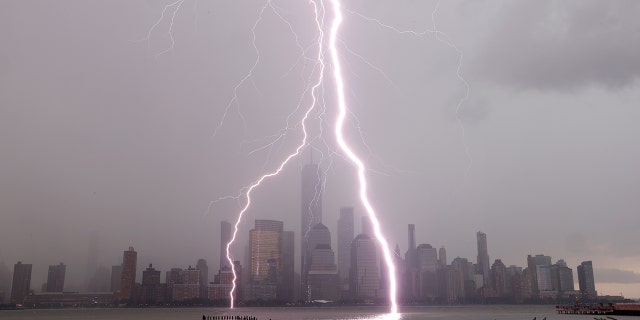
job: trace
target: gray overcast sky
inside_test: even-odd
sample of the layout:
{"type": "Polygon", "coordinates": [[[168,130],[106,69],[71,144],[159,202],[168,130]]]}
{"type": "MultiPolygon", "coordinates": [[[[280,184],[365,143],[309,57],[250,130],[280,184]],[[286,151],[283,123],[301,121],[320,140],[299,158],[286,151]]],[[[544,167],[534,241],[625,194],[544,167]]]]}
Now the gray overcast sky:
{"type": "MultiPolygon", "coordinates": [[[[296,124],[310,100],[308,85],[317,75],[313,59],[318,50],[311,6],[305,1],[290,0],[256,1],[185,1],[175,17],[172,32],[174,47],[168,27],[173,9],[154,27],[168,1],[0,1],[0,264],[10,269],[17,260],[34,264],[33,289],[45,281],[47,264],[67,263],[68,287],[81,289],[91,241],[99,252],[94,264],[108,266],[120,263],[122,252],[131,244],[139,253],[139,269],[151,262],[161,270],[191,265],[204,256],[213,270],[218,263],[219,221],[235,219],[239,204],[231,199],[209,205],[212,200],[235,194],[266,170],[273,170],[302,137],[296,124]],[[288,124],[291,129],[286,138],[270,144],[288,124]]],[[[573,269],[583,260],[593,260],[599,293],[640,297],[640,253],[637,230],[640,220],[640,108],[640,20],[640,1],[444,1],[435,12],[436,1],[344,1],[345,15],[339,42],[350,109],[348,137],[370,167],[371,196],[391,243],[406,251],[406,224],[415,223],[419,242],[446,247],[449,259],[459,256],[476,261],[475,232],[487,232],[490,258],[524,267],[527,254],[544,254],[567,261],[573,269]]],[[[335,116],[334,84],[329,76],[322,91],[324,114],[314,113],[311,120],[313,155],[307,149],[281,173],[255,192],[255,202],[240,230],[243,243],[255,218],[279,219],[298,236],[300,168],[313,156],[327,171],[323,221],[334,234],[340,206],[353,205],[360,216],[353,168],[336,150],[332,126],[335,116]]],[[[235,256],[242,259],[243,246],[234,247],[235,256]]]]}

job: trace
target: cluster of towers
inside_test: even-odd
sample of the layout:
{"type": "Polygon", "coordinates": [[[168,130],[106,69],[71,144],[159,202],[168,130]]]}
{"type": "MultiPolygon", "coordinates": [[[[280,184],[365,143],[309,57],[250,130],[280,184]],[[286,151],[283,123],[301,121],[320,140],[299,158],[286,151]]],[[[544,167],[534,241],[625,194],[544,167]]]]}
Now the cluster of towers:
{"type": "MultiPolygon", "coordinates": [[[[243,267],[239,261],[234,261],[232,266],[226,257],[226,246],[232,236],[232,225],[225,221],[221,222],[219,269],[212,282],[208,278],[208,266],[204,259],[198,260],[195,268],[176,268],[166,271],[165,281],[161,283],[161,271],[150,266],[142,271],[141,283],[136,283],[137,253],[132,247],[123,252],[122,264],[111,267],[111,286],[101,295],[91,293],[92,299],[102,298],[106,303],[132,303],[138,305],[152,305],[198,301],[228,301],[233,285],[233,268],[237,274],[235,294],[236,301],[278,301],[282,302],[313,301],[321,302],[336,301],[374,302],[387,300],[388,284],[386,265],[382,259],[379,245],[374,238],[372,224],[368,217],[363,217],[361,233],[355,234],[354,207],[341,207],[337,226],[337,248],[333,249],[330,229],[322,222],[322,205],[323,173],[317,164],[309,164],[303,167],[301,178],[301,230],[297,246],[294,231],[287,231],[282,221],[258,219],[250,231],[243,267]],[[295,247],[300,247],[299,269],[296,269],[295,247]]],[[[527,256],[527,267],[507,266],[498,258],[491,264],[488,251],[487,234],[477,231],[477,263],[456,256],[449,264],[444,246],[438,249],[426,243],[417,244],[415,224],[409,224],[407,250],[403,258],[397,244],[393,256],[398,284],[398,297],[404,303],[449,303],[482,302],[488,299],[497,299],[504,302],[525,302],[548,299],[597,299],[591,261],[584,261],[577,267],[579,290],[574,290],[573,272],[562,259],[552,264],[550,256],[541,255],[527,256]]],[[[63,290],[66,268],[64,264],[50,266],[47,283],[43,285],[43,294],[33,294],[30,287],[31,265],[18,262],[14,268],[10,302],[36,304],[45,301],[58,301],[63,290]]],[[[64,301],[87,299],[81,294],[74,296],[67,294],[64,301]]]]}
{"type": "MultiPolygon", "coordinates": [[[[341,207],[338,223],[337,248],[337,257],[332,244],[331,233],[328,227],[322,223],[322,173],[316,164],[309,164],[303,167],[301,183],[301,228],[298,245],[300,249],[299,272],[295,267],[295,236],[293,231],[285,231],[283,222],[271,220],[255,220],[255,225],[249,234],[249,242],[244,281],[239,287],[247,300],[311,301],[336,301],[346,299],[356,299],[371,300],[381,297],[380,263],[377,246],[372,236],[372,229],[368,219],[363,218],[363,232],[355,237],[354,230],[354,212],[352,207],[341,207]]],[[[225,244],[230,240],[224,237],[226,228],[230,226],[227,222],[222,222],[221,242],[225,244]]],[[[225,248],[221,245],[221,256],[225,248]]]]}

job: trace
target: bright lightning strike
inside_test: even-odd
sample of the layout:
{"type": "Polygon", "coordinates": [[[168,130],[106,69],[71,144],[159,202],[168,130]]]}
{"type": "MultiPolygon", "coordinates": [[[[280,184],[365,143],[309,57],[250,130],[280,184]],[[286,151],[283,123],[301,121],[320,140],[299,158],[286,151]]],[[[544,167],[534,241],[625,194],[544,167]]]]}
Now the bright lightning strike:
{"type": "MultiPolygon", "coordinates": [[[[210,203],[209,208],[216,202],[227,199],[235,199],[239,201],[244,195],[245,201],[238,214],[230,241],[226,245],[226,256],[233,273],[232,289],[229,294],[231,309],[235,306],[235,293],[237,285],[237,275],[230,247],[235,241],[243,216],[252,204],[252,192],[268,179],[279,174],[292,159],[300,154],[303,148],[311,145],[307,130],[307,121],[310,115],[319,104],[323,106],[318,120],[323,123],[325,108],[324,97],[318,94],[324,81],[325,62],[324,57],[324,15],[326,11],[322,0],[308,0],[314,11],[314,20],[318,35],[314,42],[318,49],[314,67],[311,73],[307,88],[304,92],[303,96],[310,92],[311,101],[303,116],[294,128],[301,128],[303,136],[295,150],[288,155],[274,170],[259,177],[248,186],[242,189],[240,195],[224,197],[210,203]],[[311,86],[311,79],[317,71],[317,80],[311,86]]],[[[387,267],[389,283],[389,291],[388,295],[391,306],[391,313],[383,319],[398,319],[397,292],[397,283],[395,270],[390,249],[383,234],[376,214],[368,198],[367,189],[366,168],[363,161],[352,151],[343,136],[343,129],[346,116],[348,112],[344,92],[344,84],[337,46],[337,34],[343,19],[341,6],[338,0],[331,0],[334,13],[328,45],[334,70],[334,82],[336,87],[338,115],[334,126],[337,143],[344,154],[357,168],[358,174],[360,199],[372,222],[376,238],[380,244],[387,267]]],[[[238,106],[238,90],[248,81],[252,81],[253,72],[260,61],[260,53],[256,43],[256,29],[261,20],[266,9],[270,8],[279,18],[285,22],[296,38],[296,43],[302,54],[302,59],[307,60],[305,53],[306,49],[301,46],[291,24],[278,13],[271,0],[267,0],[261,9],[259,17],[252,27],[253,39],[252,43],[256,53],[256,59],[248,72],[240,81],[233,90],[233,97],[226,107],[220,121],[214,130],[213,135],[215,137],[233,105],[237,106],[237,112],[244,123],[244,118],[238,106]]],[[[177,0],[164,6],[160,18],[149,30],[147,41],[154,30],[162,22],[166,13],[172,9],[168,31],[171,42],[170,47],[158,54],[172,50],[175,42],[173,36],[173,27],[175,18],[185,0],[177,0]]],[[[252,153],[272,146],[292,129],[288,123],[293,113],[287,119],[287,125],[283,132],[275,135],[276,139],[270,143],[251,152],[252,153]]],[[[323,139],[322,125],[320,134],[310,139],[323,139]]],[[[382,25],[378,20],[372,20],[378,23],[382,25]]],[[[439,31],[433,31],[439,36],[439,31]]],[[[382,70],[376,69],[383,74],[382,70]]],[[[321,188],[326,184],[322,183],[321,188]]]]}
{"type": "Polygon", "coordinates": [[[395,269],[389,247],[382,233],[378,219],[374,210],[368,199],[367,192],[366,168],[364,164],[351,149],[344,139],[343,134],[343,128],[347,110],[344,91],[344,82],[341,69],[341,65],[336,44],[337,38],[337,34],[343,18],[340,6],[339,0],[331,0],[334,10],[334,19],[332,25],[330,34],[329,47],[332,59],[334,71],[334,78],[337,94],[339,112],[335,126],[335,132],[338,143],[341,149],[356,166],[358,170],[358,175],[360,187],[359,193],[361,201],[365,208],[373,224],[375,235],[382,248],[383,254],[389,275],[390,284],[389,293],[392,314],[397,314],[398,308],[396,299],[397,289],[397,284],[395,276],[395,269]]]}
{"type": "Polygon", "coordinates": [[[318,46],[318,53],[317,60],[320,65],[320,69],[318,79],[311,89],[311,96],[312,100],[310,105],[300,121],[303,133],[303,137],[294,152],[287,156],[274,171],[263,175],[255,181],[248,187],[245,195],[246,199],[246,203],[238,214],[237,219],[234,225],[234,230],[231,239],[226,246],[226,256],[228,261],[231,266],[233,274],[232,289],[230,292],[230,308],[234,309],[235,303],[235,295],[237,276],[233,259],[230,253],[230,247],[235,240],[238,232],[238,228],[242,220],[244,213],[248,210],[251,205],[251,194],[254,189],[258,187],[267,179],[277,175],[281,172],[290,160],[300,154],[301,150],[307,145],[308,136],[306,122],[309,116],[316,106],[318,100],[316,95],[317,89],[321,86],[324,76],[324,69],[325,67],[323,53],[323,47],[324,35],[319,18],[318,8],[315,2],[311,1],[314,11],[315,20],[319,31],[318,46]]]}

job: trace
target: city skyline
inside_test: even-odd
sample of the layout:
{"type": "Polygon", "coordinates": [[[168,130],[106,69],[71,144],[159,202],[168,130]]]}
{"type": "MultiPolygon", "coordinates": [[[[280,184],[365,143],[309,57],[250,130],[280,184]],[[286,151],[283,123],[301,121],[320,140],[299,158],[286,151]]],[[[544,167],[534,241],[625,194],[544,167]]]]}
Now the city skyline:
{"type": "MultiPolygon", "coordinates": [[[[406,255],[410,260],[396,259],[399,280],[399,295],[401,303],[475,303],[487,301],[526,303],[532,299],[549,303],[579,299],[593,300],[598,298],[594,278],[592,261],[583,261],[577,267],[578,285],[576,290],[572,270],[562,258],[553,264],[551,257],[541,254],[527,256],[525,268],[514,265],[506,266],[498,257],[491,266],[490,276],[486,278],[481,264],[474,264],[465,258],[456,257],[447,266],[444,246],[439,250],[428,244],[419,244],[415,250],[415,262],[411,262],[411,250],[406,255]]],[[[294,298],[292,286],[298,278],[284,270],[293,268],[293,232],[284,232],[282,221],[255,220],[255,227],[250,234],[251,252],[249,278],[239,277],[236,298],[241,302],[249,300],[291,302],[302,300],[339,301],[379,301],[386,296],[384,270],[376,243],[365,231],[352,239],[350,250],[349,288],[341,289],[335,256],[330,245],[330,232],[319,222],[309,233],[309,244],[314,246],[308,277],[308,292],[300,291],[301,296],[294,298]]],[[[172,268],[166,271],[165,281],[161,282],[162,270],[157,270],[150,264],[142,273],[141,279],[136,275],[137,253],[132,246],[124,251],[120,270],[112,273],[112,283],[119,276],[121,290],[78,292],[48,289],[52,283],[64,282],[65,264],[49,266],[49,283],[43,284],[41,292],[30,288],[32,265],[19,262],[15,263],[10,303],[45,304],[65,296],[65,304],[92,294],[100,297],[101,304],[119,303],[150,305],[169,303],[192,303],[199,300],[228,300],[232,277],[230,268],[225,265],[219,270],[212,281],[207,281],[209,274],[206,259],[199,258],[195,268],[172,268]],[[62,270],[61,280],[51,280],[59,277],[62,270]]],[[[479,241],[478,254],[483,256],[487,252],[486,233],[476,232],[479,241]]],[[[410,224],[408,230],[410,248],[416,227],[410,224]]],[[[241,275],[243,268],[237,260],[235,266],[241,275]]]]}
{"type": "MultiPolygon", "coordinates": [[[[250,3],[186,1],[169,25],[164,4],[118,0],[96,3],[62,1],[54,3],[11,0],[0,3],[0,34],[4,40],[0,63],[0,178],[0,280],[18,260],[33,266],[33,289],[47,281],[48,266],[65,263],[65,289],[111,288],[109,273],[121,262],[122,250],[133,245],[139,253],[137,275],[152,263],[156,270],[171,270],[177,262],[207,259],[210,280],[219,268],[220,221],[234,222],[248,184],[278,165],[301,139],[301,113],[311,102],[310,90],[319,70],[315,60],[319,36],[310,2],[288,0],[250,3]]],[[[344,63],[346,101],[349,108],[344,134],[367,166],[368,190],[392,249],[399,244],[401,257],[407,250],[407,224],[418,226],[415,242],[445,249],[450,262],[459,257],[477,263],[477,231],[487,234],[491,266],[498,257],[504,265],[529,266],[523,253],[561,258],[571,267],[591,260],[599,293],[640,297],[640,253],[635,228],[640,222],[640,170],[639,110],[640,88],[639,2],[631,1],[540,1],[528,2],[455,0],[410,2],[352,1],[344,5],[344,23],[337,48],[344,63]]],[[[294,235],[295,271],[302,265],[301,173],[307,164],[316,162],[321,181],[321,220],[332,234],[331,250],[339,257],[337,222],[342,207],[353,207],[356,236],[365,211],[359,203],[355,170],[336,146],[333,125],[336,118],[333,66],[329,63],[318,94],[319,108],[309,116],[309,145],[280,172],[253,192],[253,203],[240,226],[239,241],[230,248],[235,260],[243,261],[249,232],[257,218],[281,221],[294,235]]],[[[553,270],[541,266],[541,280],[553,270]]]]}

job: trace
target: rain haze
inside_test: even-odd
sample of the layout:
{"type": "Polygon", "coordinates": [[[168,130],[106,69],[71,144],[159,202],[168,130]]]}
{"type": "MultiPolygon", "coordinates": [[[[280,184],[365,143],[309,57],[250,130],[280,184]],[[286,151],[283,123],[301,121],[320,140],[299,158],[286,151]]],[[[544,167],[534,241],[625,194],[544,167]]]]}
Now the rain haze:
{"type": "MultiPolygon", "coordinates": [[[[239,196],[262,174],[275,170],[302,138],[300,121],[312,99],[310,89],[318,75],[316,58],[318,36],[311,4],[297,0],[247,1],[184,1],[174,16],[175,6],[162,13],[169,1],[24,1],[0,1],[0,280],[5,288],[15,262],[33,263],[32,288],[39,292],[50,264],[67,264],[66,290],[83,290],[97,268],[121,264],[123,251],[132,245],[138,253],[138,270],[151,263],[159,270],[195,265],[198,258],[207,259],[211,274],[217,271],[220,243],[220,221],[234,222],[246,198],[239,196]]],[[[576,265],[591,259],[598,293],[640,298],[640,169],[640,19],[640,1],[401,1],[354,0],[343,2],[345,14],[338,41],[349,113],[345,127],[346,138],[366,163],[370,196],[390,245],[407,251],[407,224],[415,223],[417,242],[446,247],[448,260],[460,256],[476,262],[476,231],[487,233],[490,260],[526,267],[527,255],[543,254],[567,261],[577,283],[576,265]]],[[[329,227],[334,243],[340,207],[355,207],[357,234],[364,210],[358,199],[356,170],[335,143],[336,100],[333,77],[325,74],[318,105],[309,117],[310,144],[275,177],[265,181],[253,194],[253,203],[244,217],[231,255],[242,261],[254,219],[284,220],[284,229],[294,231],[299,252],[301,167],[311,162],[319,163],[326,176],[322,199],[323,223],[329,227]]]]}

